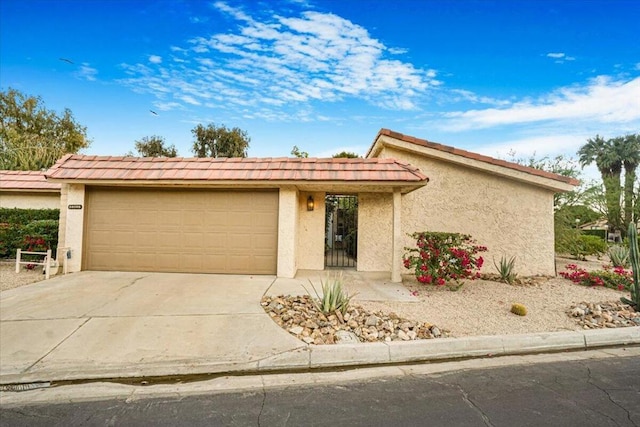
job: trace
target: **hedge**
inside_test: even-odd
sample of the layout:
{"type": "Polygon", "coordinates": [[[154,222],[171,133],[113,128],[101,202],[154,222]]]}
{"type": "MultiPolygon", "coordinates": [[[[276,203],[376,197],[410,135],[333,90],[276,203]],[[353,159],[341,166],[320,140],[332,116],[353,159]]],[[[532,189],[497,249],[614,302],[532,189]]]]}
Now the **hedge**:
{"type": "Polygon", "coordinates": [[[18,209],[0,208],[0,258],[11,258],[15,257],[16,249],[20,248],[27,251],[30,248],[38,251],[42,250],[51,249],[54,255],[58,245],[59,209],[18,209]],[[41,243],[34,246],[36,241],[41,243]]]}

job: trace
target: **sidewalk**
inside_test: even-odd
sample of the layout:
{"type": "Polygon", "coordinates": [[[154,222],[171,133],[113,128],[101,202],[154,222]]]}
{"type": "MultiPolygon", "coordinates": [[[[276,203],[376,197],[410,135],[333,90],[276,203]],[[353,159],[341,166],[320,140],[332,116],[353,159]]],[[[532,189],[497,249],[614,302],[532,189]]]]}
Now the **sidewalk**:
{"type": "MultiPolygon", "coordinates": [[[[271,276],[236,276],[145,273],[81,272],[2,293],[0,300],[0,385],[45,382],[137,378],[258,373],[281,371],[301,371],[346,366],[392,364],[601,348],[605,346],[640,345],[640,327],[498,336],[483,336],[383,343],[347,344],[318,346],[305,344],[277,326],[258,304],[263,293],[283,293],[298,288],[307,279],[276,279],[271,276]]],[[[410,298],[402,290],[380,285],[379,278],[362,276],[361,292],[368,292],[367,298],[410,298]]]]}

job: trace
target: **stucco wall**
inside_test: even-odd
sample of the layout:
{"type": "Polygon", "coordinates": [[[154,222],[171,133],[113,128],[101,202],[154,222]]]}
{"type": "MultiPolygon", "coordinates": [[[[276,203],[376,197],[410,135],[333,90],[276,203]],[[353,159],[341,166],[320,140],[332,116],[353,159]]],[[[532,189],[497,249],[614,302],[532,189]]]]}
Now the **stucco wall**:
{"type": "Polygon", "coordinates": [[[298,212],[297,253],[297,268],[311,270],[324,270],[324,242],[325,236],[324,232],[325,222],[325,193],[315,192],[311,193],[301,192],[298,198],[298,212]],[[314,211],[307,211],[307,200],[310,195],[314,198],[314,211]]]}
{"type": "Polygon", "coordinates": [[[391,271],[393,227],[393,193],[358,193],[358,254],[357,271],[391,271]]]}
{"type": "Polygon", "coordinates": [[[59,247],[68,247],[71,251],[71,258],[66,260],[68,263],[68,272],[77,272],[81,270],[82,266],[83,241],[84,227],[84,216],[86,208],[85,201],[85,186],[80,184],[69,184],[67,188],[67,196],[66,204],[61,207],[61,221],[64,221],[65,226],[64,235],[64,242],[59,239],[59,247]],[[83,209],[68,209],[68,205],[81,205],[83,209]],[[64,220],[63,219],[62,211],[65,211],[64,220]]]}
{"type": "Polygon", "coordinates": [[[277,271],[277,277],[294,278],[297,271],[297,263],[296,255],[298,220],[298,194],[296,188],[281,188],[279,192],[278,242],[277,271]]]}
{"type": "Polygon", "coordinates": [[[40,209],[58,209],[60,206],[60,194],[56,193],[32,192],[28,193],[24,192],[2,192],[0,195],[0,208],[40,209]]]}
{"type": "Polygon", "coordinates": [[[499,260],[502,255],[509,257],[516,256],[516,272],[522,275],[555,275],[554,254],[553,204],[553,192],[537,187],[472,169],[386,147],[378,157],[391,157],[406,161],[419,169],[431,179],[427,186],[403,196],[402,229],[407,246],[415,243],[405,234],[417,231],[441,231],[471,234],[479,243],[488,247],[490,251],[483,254],[486,261],[483,271],[490,272],[495,270],[492,259],[499,260]]]}

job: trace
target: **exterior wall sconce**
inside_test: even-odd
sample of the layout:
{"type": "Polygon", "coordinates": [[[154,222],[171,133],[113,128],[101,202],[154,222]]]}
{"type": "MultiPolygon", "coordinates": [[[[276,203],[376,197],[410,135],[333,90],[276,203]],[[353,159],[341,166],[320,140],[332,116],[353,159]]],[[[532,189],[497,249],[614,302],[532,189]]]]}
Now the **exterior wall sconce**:
{"type": "Polygon", "coordinates": [[[309,211],[313,211],[315,206],[313,197],[310,195],[307,200],[307,210],[309,211]]]}

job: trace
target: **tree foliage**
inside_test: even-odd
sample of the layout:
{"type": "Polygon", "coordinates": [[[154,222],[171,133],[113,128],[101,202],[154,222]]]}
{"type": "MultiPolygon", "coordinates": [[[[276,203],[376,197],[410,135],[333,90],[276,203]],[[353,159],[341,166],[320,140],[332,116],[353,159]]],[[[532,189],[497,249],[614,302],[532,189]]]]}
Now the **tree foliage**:
{"type": "Polygon", "coordinates": [[[48,168],[64,155],[70,153],[76,153],[80,150],[88,147],[91,142],[87,139],[86,128],[77,123],[69,109],[65,109],[60,116],[54,111],[46,109],[40,97],[28,96],[15,89],[10,88],[0,93],[0,169],[11,170],[39,170],[48,168]]]}
{"type": "Polygon", "coordinates": [[[195,139],[192,149],[193,153],[198,157],[246,157],[249,148],[250,138],[246,132],[237,127],[230,129],[223,125],[219,126],[212,124],[205,126],[199,124],[191,131],[195,139]]]}
{"type": "Polygon", "coordinates": [[[139,140],[135,141],[135,149],[141,157],[176,157],[178,153],[174,145],[167,145],[164,137],[154,135],[149,137],[144,137],[139,140]]]}
{"type": "Polygon", "coordinates": [[[601,135],[588,139],[586,144],[581,147],[578,152],[580,162],[583,167],[594,162],[602,177],[604,188],[607,219],[611,230],[625,230],[629,223],[635,223],[640,219],[637,214],[638,210],[637,203],[638,195],[634,187],[637,183],[636,169],[640,164],[640,137],[636,134],[613,138],[605,140],[601,135]],[[624,193],[621,184],[621,178],[623,169],[625,178],[624,193]]]}
{"type": "Polygon", "coordinates": [[[292,155],[297,158],[308,158],[309,156],[308,152],[304,151],[301,151],[297,145],[294,145],[291,151],[291,155],[292,155]]]}
{"type": "Polygon", "coordinates": [[[360,158],[360,156],[353,152],[343,151],[332,155],[332,158],[360,158]]]}

